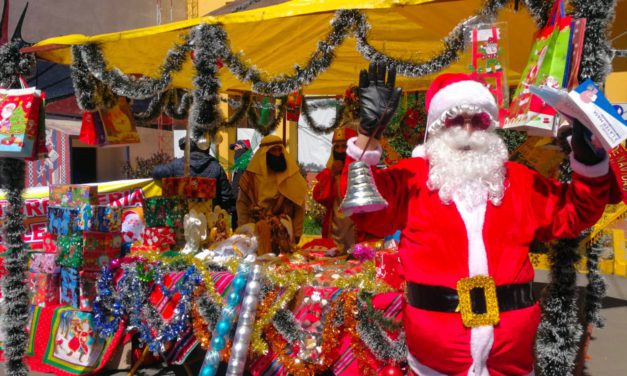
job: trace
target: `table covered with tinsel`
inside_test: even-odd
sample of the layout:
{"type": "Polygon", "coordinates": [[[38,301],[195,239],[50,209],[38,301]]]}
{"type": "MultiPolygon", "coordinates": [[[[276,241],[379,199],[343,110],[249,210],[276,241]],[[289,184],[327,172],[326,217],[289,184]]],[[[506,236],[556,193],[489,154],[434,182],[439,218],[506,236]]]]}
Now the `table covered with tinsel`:
{"type": "Polygon", "coordinates": [[[241,372],[244,368],[254,375],[275,374],[313,375],[328,370],[337,375],[397,374],[405,367],[406,350],[400,316],[404,304],[397,269],[398,257],[394,249],[383,249],[382,242],[357,245],[353,255],[331,256],[323,244],[314,244],[290,255],[213,257],[207,252],[194,256],[171,252],[163,253],[141,251],[117,260],[104,270],[98,284],[98,297],[94,305],[94,328],[103,337],[114,335],[121,325],[136,335],[148,350],[168,363],[181,364],[198,345],[207,352],[201,375],[215,375],[219,362],[227,362],[230,370],[241,372]]]}

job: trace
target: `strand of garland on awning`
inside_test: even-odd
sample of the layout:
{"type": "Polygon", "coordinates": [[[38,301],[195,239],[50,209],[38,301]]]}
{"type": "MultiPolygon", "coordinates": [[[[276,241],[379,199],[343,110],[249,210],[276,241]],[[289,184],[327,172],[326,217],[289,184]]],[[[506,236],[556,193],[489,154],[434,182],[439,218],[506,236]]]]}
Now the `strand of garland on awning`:
{"type": "MultiPolygon", "coordinates": [[[[357,49],[363,57],[372,62],[383,62],[389,66],[395,66],[399,74],[409,77],[421,77],[443,70],[457,59],[464,46],[464,28],[478,17],[492,19],[508,0],[489,0],[474,16],[460,22],[445,39],[441,53],[425,61],[415,61],[394,58],[378,50],[368,42],[368,31],[370,27],[366,16],[358,10],[337,10],[331,24],[331,30],[324,40],[318,42],[318,46],[304,67],[296,65],[292,74],[284,74],[268,79],[258,68],[243,61],[240,54],[231,50],[228,36],[221,25],[211,24],[200,24],[170,49],[160,70],[161,74],[159,78],[142,77],[138,79],[123,73],[117,69],[107,69],[107,64],[101,50],[94,44],[72,46],[72,74],[79,105],[85,110],[92,110],[99,107],[108,107],[112,93],[130,98],[141,99],[161,94],[169,87],[173,73],[180,70],[193,46],[194,52],[193,61],[196,71],[190,120],[195,138],[207,132],[213,134],[219,129],[229,125],[218,109],[220,83],[217,70],[224,64],[240,81],[250,83],[253,92],[275,97],[282,97],[301,88],[314,80],[333,63],[335,49],[342,44],[349,35],[354,35],[357,41],[357,49]]],[[[270,133],[278,122],[257,126],[262,133],[270,133]]]]}

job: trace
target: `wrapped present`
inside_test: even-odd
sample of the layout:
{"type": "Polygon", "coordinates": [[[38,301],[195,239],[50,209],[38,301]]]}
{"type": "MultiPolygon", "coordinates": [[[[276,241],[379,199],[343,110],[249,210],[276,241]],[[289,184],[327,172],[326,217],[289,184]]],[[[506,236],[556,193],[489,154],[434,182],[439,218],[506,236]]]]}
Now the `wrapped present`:
{"type": "Polygon", "coordinates": [[[33,305],[45,307],[47,306],[59,304],[59,273],[34,273],[30,272],[28,282],[32,294],[31,297],[31,304],[33,305]]]}
{"type": "Polygon", "coordinates": [[[151,245],[142,245],[134,244],[130,246],[130,251],[132,254],[146,252],[165,252],[170,250],[169,246],[167,244],[163,244],[159,247],[151,245]]]}
{"type": "Polygon", "coordinates": [[[86,204],[78,207],[80,209],[76,217],[77,226],[80,230],[84,231],[91,230],[92,226],[92,220],[94,215],[93,210],[93,206],[90,204],[86,204]]]}
{"type": "Polygon", "coordinates": [[[162,179],[162,195],[165,197],[173,197],[193,199],[199,199],[210,200],[216,197],[216,180],[212,178],[198,177],[173,177],[162,179]]]}
{"type": "Polygon", "coordinates": [[[79,308],[84,311],[92,311],[93,303],[97,295],[97,288],[96,290],[97,283],[100,273],[95,271],[84,271],[79,272],[79,308]]]}
{"type": "Polygon", "coordinates": [[[389,250],[381,250],[376,253],[375,257],[376,273],[376,277],[382,280],[395,289],[400,290],[403,286],[404,281],[401,272],[400,258],[398,252],[389,250]]]}
{"type": "Polygon", "coordinates": [[[81,231],[77,218],[80,212],[80,208],[76,207],[49,206],[47,209],[48,219],[47,228],[48,232],[54,235],[65,236],[71,235],[81,231]]]}
{"type": "Polygon", "coordinates": [[[97,205],[92,207],[93,216],[91,220],[91,230],[101,232],[119,232],[121,227],[123,208],[110,206],[97,205]]]}
{"type": "Polygon", "coordinates": [[[61,268],[55,263],[56,255],[51,253],[32,253],[31,256],[29,271],[32,273],[59,273],[61,268]]]}
{"type": "Polygon", "coordinates": [[[176,237],[174,231],[170,227],[164,226],[159,227],[150,227],[146,228],[144,232],[143,241],[144,245],[159,247],[163,245],[174,245],[176,242],[176,237]]]}
{"type": "Polygon", "coordinates": [[[146,227],[159,227],[163,226],[178,227],[182,227],[183,218],[187,210],[187,206],[185,201],[180,199],[157,197],[159,198],[150,198],[145,200],[144,213],[145,223],[146,227]]]}
{"type": "Polygon", "coordinates": [[[56,260],[58,265],[66,267],[79,268],[83,266],[83,234],[75,234],[70,236],[60,236],[57,240],[58,251],[56,260]]]}
{"type": "Polygon", "coordinates": [[[118,232],[97,232],[87,231],[83,233],[83,249],[82,256],[83,260],[82,265],[85,270],[99,270],[104,266],[108,266],[111,260],[120,256],[122,243],[121,234],[118,232]]]}
{"type": "Polygon", "coordinates": [[[52,185],[49,189],[49,204],[55,206],[75,207],[85,205],[85,204],[96,205],[98,200],[98,190],[97,186],[81,185],[52,185]]]}
{"type": "Polygon", "coordinates": [[[155,198],[149,198],[145,200],[144,211],[145,225],[149,227],[157,227],[166,225],[166,218],[167,212],[171,206],[171,200],[166,198],[157,197],[155,198]]]}
{"type": "Polygon", "coordinates": [[[56,242],[57,236],[54,234],[47,232],[46,231],[43,235],[43,248],[44,252],[56,254],[57,252],[57,247],[56,242]]]}
{"type": "Polygon", "coordinates": [[[79,273],[77,269],[72,268],[62,267],[60,274],[60,294],[59,303],[65,305],[69,305],[75,308],[79,308],[79,273]]]}

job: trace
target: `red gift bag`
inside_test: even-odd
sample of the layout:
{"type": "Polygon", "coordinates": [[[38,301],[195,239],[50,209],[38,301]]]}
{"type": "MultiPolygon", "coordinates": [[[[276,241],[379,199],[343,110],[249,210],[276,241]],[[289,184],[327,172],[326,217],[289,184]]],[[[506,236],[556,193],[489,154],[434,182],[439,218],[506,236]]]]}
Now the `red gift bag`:
{"type": "Polygon", "coordinates": [[[79,141],[89,145],[96,145],[100,146],[105,144],[104,134],[104,130],[102,128],[102,121],[96,121],[95,117],[99,117],[98,112],[84,112],[82,118],[81,130],[79,137],[79,141]]]}
{"type": "Polygon", "coordinates": [[[135,126],[134,119],[131,113],[130,108],[125,98],[119,96],[117,104],[109,109],[105,109],[94,112],[84,112],[79,140],[90,145],[107,146],[119,146],[141,142],[135,126]]]}
{"type": "Polygon", "coordinates": [[[21,89],[0,89],[0,157],[19,158],[32,158],[37,149],[37,137],[40,126],[40,108],[42,105],[42,92],[33,87],[29,88],[25,86],[24,80],[20,78],[23,88],[21,89]]]}

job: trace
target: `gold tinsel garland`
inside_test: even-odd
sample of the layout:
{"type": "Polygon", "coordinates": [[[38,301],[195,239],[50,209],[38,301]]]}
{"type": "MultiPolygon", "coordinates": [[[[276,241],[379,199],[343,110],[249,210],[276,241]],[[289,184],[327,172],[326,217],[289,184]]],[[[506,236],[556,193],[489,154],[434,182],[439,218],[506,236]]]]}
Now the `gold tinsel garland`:
{"type": "Polygon", "coordinates": [[[286,368],[291,375],[304,376],[313,376],[328,369],[336,358],[333,355],[339,346],[342,332],[339,327],[335,327],[334,323],[338,315],[338,307],[343,303],[342,294],[332,304],[324,325],[321,344],[322,350],[319,359],[317,363],[306,362],[297,357],[291,356],[288,352],[288,343],[273,325],[266,326],[264,333],[270,345],[270,347],[279,360],[286,368]]]}
{"type": "Polygon", "coordinates": [[[300,287],[311,281],[313,275],[302,269],[295,270],[290,273],[287,272],[286,268],[281,267],[266,272],[266,275],[273,285],[279,288],[285,288],[285,290],[279,298],[274,300],[274,304],[262,311],[260,310],[254,326],[251,341],[251,348],[255,354],[263,354],[267,353],[268,349],[267,343],[262,340],[261,335],[264,328],[271,323],[272,318],[274,317],[278,310],[284,308],[289,301],[291,301],[300,287]]]}
{"type": "Polygon", "coordinates": [[[197,300],[206,293],[206,289],[204,285],[200,285],[195,288],[192,303],[192,325],[194,334],[196,338],[199,342],[203,350],[209,349],[210,342],[212,337],[211,333],[208,329],[209,326],[200,313],[198,307],[197,300]]]}
{"type": "Polygon", "coordinates": [[[187,265],[193,265],[201,275],[207,291],[212,299],[220,306],[224,306],[224,301],[221,295],[216,291],[211,274],[208,269],[204,264],[202,260],[198,259],[192,255],[164,256],[160,254],[151,252],[145,252],[140,252],[134,253],[130,256],[135,256],[144,258],[150,262],[160,262],[164,265],[167,266],[179,263],[183,263],[187,265]]]}

